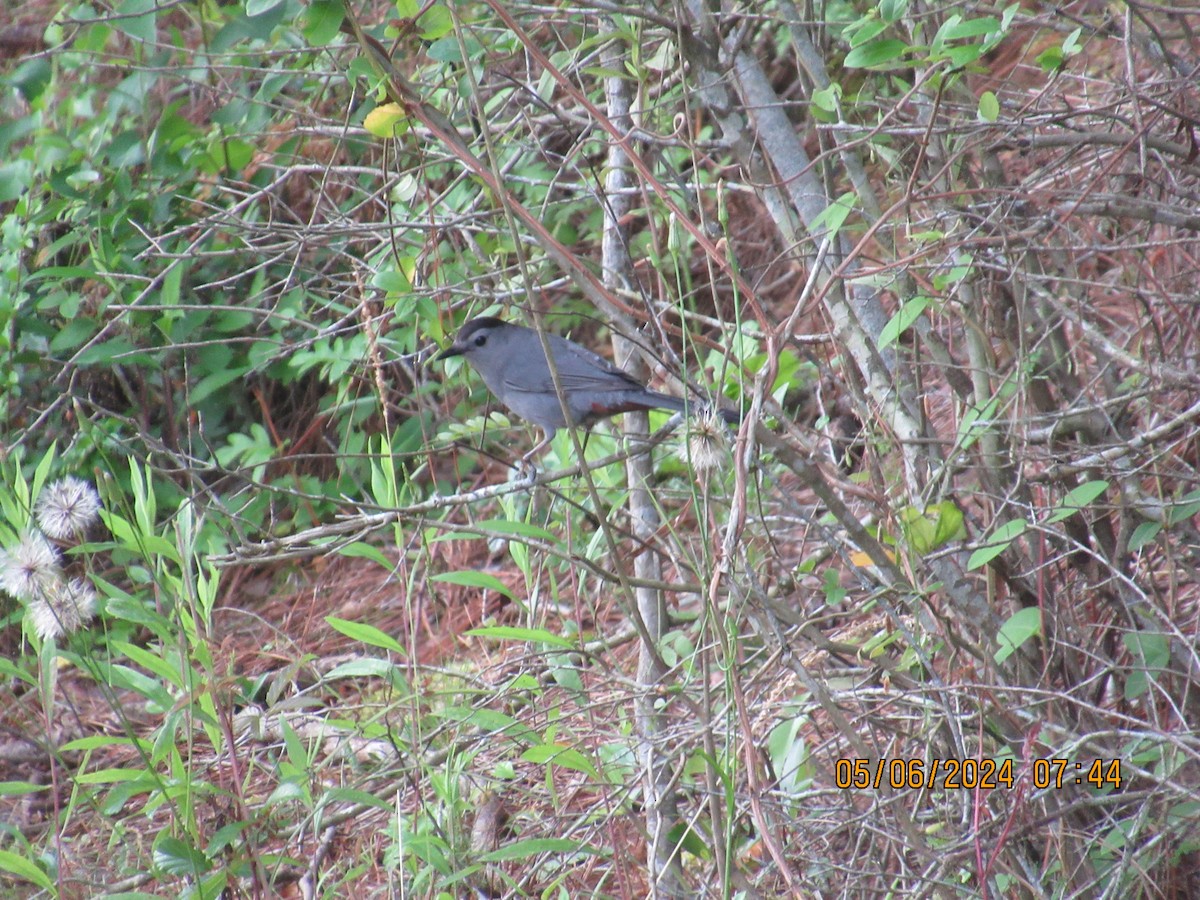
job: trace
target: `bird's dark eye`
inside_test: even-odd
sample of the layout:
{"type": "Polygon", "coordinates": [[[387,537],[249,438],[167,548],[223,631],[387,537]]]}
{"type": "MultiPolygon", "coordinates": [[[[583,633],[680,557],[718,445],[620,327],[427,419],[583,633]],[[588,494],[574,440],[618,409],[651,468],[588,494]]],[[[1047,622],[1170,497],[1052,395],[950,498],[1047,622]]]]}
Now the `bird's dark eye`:
{"type": "Polygon", "coordinates": [[[485,345],[488,337],[484,334],[480,334],[474,339],[474,343],[476,347],[481,347],[485,345]]]}

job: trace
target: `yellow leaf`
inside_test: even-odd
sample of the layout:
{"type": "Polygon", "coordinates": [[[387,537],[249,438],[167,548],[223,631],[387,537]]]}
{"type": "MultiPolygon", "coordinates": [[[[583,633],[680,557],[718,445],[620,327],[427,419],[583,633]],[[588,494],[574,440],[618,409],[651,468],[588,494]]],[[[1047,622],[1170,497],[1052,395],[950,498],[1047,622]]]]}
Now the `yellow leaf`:
{"type": "Polygon", "coordinates": [[[398,103],[387,103],[376,107],[365,117],[364,126],[369,133],[382,138],[391,138],[397,135],[397,127],[408,117],[403,109],[398,103]]]}
{"type": "MultiPolygon", "coordinates": [[[[855,566],[862,567],[875,566],[876,564],[872,558],[864,552],[860,551],[855,551],[850,554],[851,561],[855,566]]],[[[895,562],[896,558],[895,554],[890,550],[884,550],[891,561],[895,562]]]]}

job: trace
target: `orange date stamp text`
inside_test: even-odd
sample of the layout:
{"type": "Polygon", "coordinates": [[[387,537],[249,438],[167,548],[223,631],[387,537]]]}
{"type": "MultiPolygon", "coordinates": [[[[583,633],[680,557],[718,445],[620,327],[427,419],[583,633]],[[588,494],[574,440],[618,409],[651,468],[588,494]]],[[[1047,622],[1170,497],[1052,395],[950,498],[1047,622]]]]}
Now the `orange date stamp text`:
{"type": "MultiPolygon", "coordinates": [[[[1013,758],[983,759],[935,758],[929,760],[894,758],[838,758],[834,766],[835,786],[841,789],[902,789],[983,790],[1012,789],[1017,783],[1013,758]]],[[[1035,789],[1060,789],[1072,785],[1098,788],[1121,788],[1121,761],[1117,759],[1074,762],[1065,758],[1034,759],[1028,766],[1030,781],[1035,789]]]]}

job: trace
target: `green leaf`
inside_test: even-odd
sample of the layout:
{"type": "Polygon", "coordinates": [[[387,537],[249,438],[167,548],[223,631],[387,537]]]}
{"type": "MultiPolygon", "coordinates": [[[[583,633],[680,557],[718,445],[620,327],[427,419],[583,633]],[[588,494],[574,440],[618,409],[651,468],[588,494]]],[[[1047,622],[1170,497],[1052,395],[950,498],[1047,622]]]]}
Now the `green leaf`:
{"type": "Polygon", "coordinates": [[[227,385],[243,378],[249,373],[251,367],[245,366],[228,368],[222,371],[213,372],[200,379],[189,395],[188,402],[192,405],[198,405],[219,391],[227,385]]]}
{"type": "Polygon", "coordinates": [[[157,707],[157,712],[163,712],[174,706],[174,699],[171,693],[158,681],[131,667],[122,665],[113,665],[108,668],[108,679],[112,687],[119,689],[129,689],[145,697],[151,705],[157,707]]]}
{"type": "Polygon", "coordinates": [[[538,733],[516,719],[502,712],[481,707],[476,708],[457,706],[449,706],[435,713],[439,717],[512,740],[534,745],[538,744],[541,739],[538,733]]]}
{"type": "Polygon", "coordinates": [[[1189,492],[1166,510],[1166,518],[1167,524],[1172,526],[1188,520],[1200,512],[1200,490],[1189,492]]]}
{"type": "Polygon", "coordinates": [[[448,8],[441,4],[435,4],[428,8],[418,21],[420,37],[428,41],[436,40],[446,35],[453,30],[453,18],[448,8]]]}
{"type": "Polygon", "coordinates": [[[8,84],[17,88],[27,103],[32,104],[39,98],[50,83],[54,73],[54,69],[49,59],[50,54],[40,54],[21,63],[9,77],[8,84]]]}
{"type": "Polygon", "coordinates": [[[957,439],[959,449],[966,451],[979,439],[979,437],[990,429],[990,423],[994,417],[999,406],[999,398],[993,397],[981,406],[971,406],[964,413],[959,424],[957,439]]]}
{"type": "Polygon", "coordinates": [[[1025,519],[1014,519],[997,528],[985,544],[973,552],[968,560],[967,569],[972,570],[986,564],[1006,550],[1016,538],[1020,536],[1028,528],[1025,519]]]}
{"type": "MultiPolygon", "coordinates": [[[[230,848],[235,848],[239,839],[246,830],[252,826],[248,821],[235,821],[220,828],[213,834],[205,849],[207,855],[214,858],[230,848]]],[[[111,896],[105,900],[117,900],[111,896]]]]}
{"type": "Polygon", "coordinates": [[[179,839],[168,835],[164,832],[154,841],[153,861],[155,868],[164,874],[182,877],[201,875],[208,872],[212,864],[201,851],[179,839]]]}
{"type": "Polygon", "coordinates": [[[852,191],[843,194],[825,208],[813,221],[811,229],[814,232],[820,232],[822,228],[828,229],[831,236],[840,230],[846,219],[854,209],[854,202],[857,198],[857,194],[852,191]]]}
{"type": "Polygon", "coordinates": [[[30,497],[38,497],[47,481],[57,455],[57,441],[54,441],[43,455],[34,472],[30,487],[30,497]]]}
{"type": "Polygon", "coordinates": [[[942,55],[955,68],[962,68],[978,60],[984,51],[983,46],[976,44],[965,45],[947,48],[942,55]]]}
{"type": "Polygon", "coordinates": [[[705,842],[703,835],[698,831],[685,823],[680,823],[670,829],[668,833],[671,845],[678,846],[687,852],[700,859],[708,860],[712,858],[712,851],[705,842]]]}
{"type": "Polygon", "coordinates": [[[903,41],[895,39],[883,39],[873,41],[852,50],[847,56],[844,62],[846,68],[867,68],[884,66],[903,56],[909,49],[909,45],[903,41]]]}
{"type": "Polygon", "coordinates": [[[830,113],[836,113],[842,94],[841,84],[831,83],[828,87],[814,91],[812,95],[812,101],[817,107],[830,113]]]}
{"type": "Polygon", "coordinates": [[[399,673],[396,664],[383,659],[369,657],[350,661],[338,665],[323,676],[325,680],[335,680],[341,678],[366,678],[377,677],[390,680],[399,673]]]}
{"type": "Polygon", "coordinates": [[[119,746],[148,748],[153,745],[144,739],[112,735],[96,735],[88,737],[81,738],[65,743],[58,749],[62,752],[69,752],[82,751],[119,746]]]}
{"type": "Polygon", "coordinates": [[[54,883],[45,872],[40,869],[35,863],[7,850],[0,850],[0,869],[7,872],[16,877],[33,884],[52,895],[56,895],[56,888],[54,883]]]}
{"type": "Polygon", "coordinates": [[[246,0],[245,10],[248,17],[255,17],[274,10],[277,6],[281,5],[286,0],[246,0]]]}
{"type": "Polygon", "coordinates": [[[934,286],[939,290],[944,290],[956,285],[973,273],[974,266],[970,256],[963,255],[958,258],[957,264],[934,276],[934,286]]]}
{"type": "Polygon", "coordinates": [[[480,855],[478,859],[485,862],[501,862],[528,859],[550,853],[563,854],[575,854],[584,853],[594,855],[596,851],[581,842],[562,838],[533,838],[535,839],[522,840],[507,844],[499,849],[480,855]]]}
{"type": "Polygon", "coordinates": [[[1082,32],[1082,27],[1076,27],[1068,36],[1064,41],[1062,46],[1063,52],[1066,56],[1070,56],[1075,55],[1081,51],[1081,45],[1079,39],[1082,32]]]}
{"type": "Polygon", "coordinates": [[[304,14],[303,34],[310,45],[319,46],[327,44],[338,34],[344,16],[343,0],[311,0],[304,14]]]}
{"type": "Polygon", "coordinates": [[[440,582],[469,587],[475,587],[495,591],[510,599],[515,600],[514,593],[498,578],[490,574],[471,570],[463,570],[433,576],[430,580],[436,582],[440,582]]]}
{"type": "Polygon", "coordinates": [[[1121,639],[1134,659],[1125,683],[1124,693],[1126,700],[1134,700],[1149,691],[1155,676],[1159,675],[1170,664],[1170,648],[1168,639],[1164,635],[1151,632],[1126,633],[1121,639]]]}
{"type": "Polygon", "coordinates": [[[1139,524],[1134,530],[1129,539],[1128,546],[1129,552],[1137,552],[1144,546],[1154,540],[1162,530],[1162,523],[1150,521],[1139,524]]]}
{"type": "Polygon", "coordinates": [[[549,764],[558,766],[583,773],[596,780],[600,778],[599,774],[589,760],[579,750],[559,744],[543,744],[527,749],[522,755],[522,760],[537,764],[549,764]]]}
{"type": "Polygon", "coordinates": [[[546,644],[567,649],[577,649],[576,642],[542,629],[527,628],[512,626],[489,626],[466,631],[467,635],[494,639],[546,644]]]}
{"type": "Polygon", "coordinates": [[[963,19],[959,16],[955,15],[949,18],[939,30],[932,45],[936,46],[939,41],[959,40],[987,35],[999,30],[1001,26],[1000,20],[990,16],[971,19],[963,19]]]}
{"type": "Polygon", "coordinates": [[[93,576],[96,581],[96,585],[103,593],[106,598],[106,611],[109,616],[145,627],[160,638],[164,638],[175,633],[174,625],[170,621],[136,596],[125,593],[115,586],[93,576]]]}
{"type": "Polygon", "coordinates": [[[907,11],[909,4],[909,0],[880,0],[878,7],[879,13],[882,20],[889,24],[897,22],[907,11]]]}
{"type": "Polygon", "coordinates": [[[386,556],[378,547],[362,542],[355,542],[337,550],[339,555],[349,558],[359,558],[371,560],[389,571],[395,568],[395,563],[386,556]]]}
{"type": "Polygon", "coordinates": [[[145,781],[149,783],[154,780],[150,773],[143,769],[110,768],[77,774],[73,779],[80,784],[96,785],[103,784],[135,783],[145,781]]]}
{"type": "Polygon", "coordinates": [[[915,552],[923,555],[942,546],[952,540],[965,538],[966,533],[963,523],[963,514],[953,502],[947,500],[927,507],[922,511],[910,506],[900,510],[899,518],[906,540],[915,552]]]}
{"type": "MultiPolygon", "coordinates": [[[[391,295],[391,299],[395,302],[401,297],[411,294],[413,287],[413,278],[415,271],[405,264],[410,258],[404,258],[396,267],[388,266],[378,269],[370,281],[372,287],[391,295]]],[[[392,136],[389,132],[384,136],[392,136]]]]}
{"type": "Polygon", "coordinates": [[[629,81],[636,81],[636,79],[627,72],[618,69],[601,66],[585,66],[582,70],[583,73],[597,79],[618,78],[629,81]]]}
{"type": "Polygon", "coordinates": [[[1026,607],[1013,614],[1002,626],[998,635],[999,647],[994,655],[995,661],[1000,664],[1027,641],[1041,634],[1042,630],[1041,613],[1037,607],[1026,607]]]}
{"type": "Polygon", "coordinates": [[[227,138],[211,151],[213,159],[219,169],[238,173],[252,162],[258,146],[249,141],[232,138],[227,138]]]}
{"type": "MultiPolygon", "coordinates": [[[[105,149],[104,154],[115,169],[131,168],[145,164],[145,148],[142,135],[135,131],[129,130],[115,136],[105,149]]],[[[178,271],[180,267],[175,267],[172,271],[178,271]]]]}
{"type": "Polygon", "coordinates": [[[1143,631],[1135,633],[1126,633],[1121,637],[1129,652],[1134,655],[1140,664],[1149,669],[1160,671],[1166,668],[1170,662],[1170,643],[1166,636],[1159,633],[1143,631]]]}
{"type": "Polygon", "coordinates": [[[237,334],[254,325],[255,319],[250,313],[242,310],[233,311],[223,310],[213,319],[212,326],[215,332],[237,334]]]}
{"type": "Polygon", "coordinates": [[[877,19],[860,19],[861,25],[855,28],[849,39],[851,49],[862,46],[873,40],[887,28],[887,22],[877,19]]]}
{"type": "Polygon", "coordinates": [[[356,804],[366,808],[372,808],[387,812],[393,811],[394,807],[389,800],[380,798],[369,792],[351,788],[339,787],[323,792],[322,801],[326,804],[356,804]]]}
{"type": "Polygon", "coordinates": [[[80,315],[63,324],[53,337],[50,344],[51,350],[57,353],[64,353],[76,349],[92,337],[98,329],[98,323],[94,319],[80,315]]]}
{"type": "Polygon", "coordinates": [[[28,782],[14,781],[0,782],[0,796],[18,796],[42,792],[50,789],[50,785],[36,785],[28,782]]]}
{"type": "Polygon", "coordinates": [[[111,365],[117,362],[129,363],[133,361],[131,357],[136,348],[132,341],[128,337],[121,336],[93,345],[79,355],[78,364],[82,366],[103,365],[111,365]]]}
{"type": "Polygon", "coordinates": [[[1110,482],[1103,480],[1093,480],[1078,486],[1071,490],[1051,513],[1046,520],[1047,524],[1061,521],[1074,515],[1088,506],[1107,491],[1110,482]]]}
{"type": "Polygon", "coordinates": [[[346,620],[331,616],[326,616],[325,620],[332,628],[350,638],[365,644],[387,650],[403,656],[405,652],[401,644],[388,634],[380,629],[363,623],[346,620]]]}
{"type": "Polygon", "coordinates": [[[577,695],[582,695],[585,689],[578,669],[571,665],[555,665],[551,671],[555,683],[577,695]]]}
{"type": "Polygon", "coordinates": [[[832,607],[841,604],[848,592],[841,584],[838,572],[832,568],[824,570],[822,577],[822,589],[827,605],[832,607]]]}
{"type": "Polygon", "coordinates": [[[137,527],[120,516],[102,508],[99,513],[101,520],[121,545],[147,558],[159,555],[178,564],[183,562],[178,549],[175,545],[158,535],[141,531],[137,527]]]}
{"type": "Polygon", "coordinates": [[[1036,57],[1036,61],[1045,73],[1053,72],[1059,69],[1062,65],[1064,61],[1064,57],[1060,47],[1052,46],[1044,51],[1036,57]]]}
{"type": "MultiPolygon", "coordinates": [[[[431,43],[426,51],[430,59],[437,62],[455,64],[463,62],[462,50],[457,39],[453,37],[444,37],[431,43]]],[[[468,53],[473,53],[472,40],[467,42],[468,53]]],[[[475,45],[476,52],[479,45],[475,45]]]]}
{"type": "Polygon", "coordinates": [[[136,40],[150,44],[156,39],[156,18],[157,0],[123,0],[117,7],[113,22],[117,28],[136,40]]]}
{"type": "Polygon", "coordinates": [[[880,332],[879,343],[880,349],[885,348],[898,340],[900,336],[914,324],[933,300],[928,297],[919,295],[904,302],[880,332]]]}
{"type": "Polygon", "coordinates": [[[33,178],[33,166],[28,160],[17,160],[0,164],[0,203],[6,203],[20,197],[31,185],[33,178]]]}
{"type": "Polygon", "coordinates": [[[1000,109],[998,99],[993,91],[986,91],[980,96],[977,114],[982,121],[989,122],[993,122],[997,121],[1000,109]]]}
{"type": "Polygon", "coordinates": [[[31,686],[37,686],[37,679],[30,673],[25,671],[16,665],[9,659],[0,656],[0,676],[17,680],[22,681],[31,686]]]}
{"type": "Polygon", "coordinates": [[[503,535],[514,535],[542,540],[552,545],[558,545],[562,543],[562,537],[546,529],[526,522],[503,519],[488,519],[475,524],[479,529],[503,535]]]}
{"type": "Polygon", "coordinates": [[[286,717],[279,717],[284,741],[284,745],[288,761],[299,771],[307,771],[310,764],[308,752],[306,747],[286,717]]]}
{"type": "Polygon", "coordinates": [[[161,656],[142,647],[122,641],[113,641],[113,648],[124,654],[133,662],[157,676],[161,679],[182,689],[184,685],[183,679],[178,669],[161,656]]]}

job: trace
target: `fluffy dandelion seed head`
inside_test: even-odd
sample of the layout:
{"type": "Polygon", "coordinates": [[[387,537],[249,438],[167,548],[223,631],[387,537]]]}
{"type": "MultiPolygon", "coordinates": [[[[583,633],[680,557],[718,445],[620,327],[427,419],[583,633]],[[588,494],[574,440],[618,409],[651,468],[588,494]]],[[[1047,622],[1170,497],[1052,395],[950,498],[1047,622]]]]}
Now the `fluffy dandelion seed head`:
{"type": "Polygon", "coordinates": [[[710,410],[697,419],[689,435],[689,452],[691,464],[697,474],[702,475],[720,465],[726,456],[726,444],[725,431],[720,419],[716,413],[710,410]]]}
{"type": "Polygon", "coordinates": [[[37,530],[25,533],[16,547],[0,556],[0,588],[20,600],[30,602],[39,598],[61,581],[58,550],[37,530]]]}
{"type": "Polygon", "coordinates": [[[95,613],[96,597],[94,589],[82,579],[76,578],[68,582],[58,581],[41,597],[30,603],[29,610],[32,625],[43,641],[77,631],[93,618],[95,613]]]}
{"type": "Polygon", "coordinates": [[[94,522],[101,507],[99,495],[91,483],[73,476],[68,476],[49,485],[42,490],[35,505],[35,517],[43,532],[51,538],[60,540],[73,537],[81,533],[94,522]]]}

